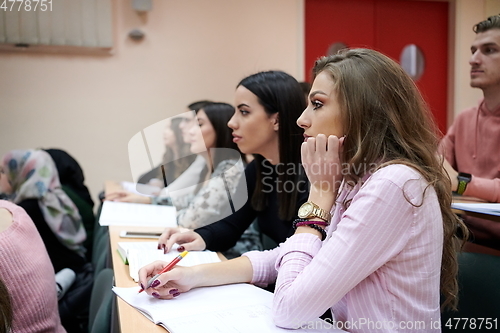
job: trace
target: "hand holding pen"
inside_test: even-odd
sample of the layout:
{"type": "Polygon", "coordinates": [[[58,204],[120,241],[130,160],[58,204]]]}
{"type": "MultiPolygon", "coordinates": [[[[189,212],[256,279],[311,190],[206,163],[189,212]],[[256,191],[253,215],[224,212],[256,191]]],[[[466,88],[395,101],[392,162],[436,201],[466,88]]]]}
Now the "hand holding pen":
{"type": "MultiPolygon", "coordinates": [[[[166,266],[150,279],[149,280],[147,284],[146,289],[150,288],[160,275],[169,271],[174,268],[176,264],[188,254],[188,251],[184,251],[175,258],[166,266]]],[[[144,291],[144,288],[142,287],[139,292],[140,293],[144,291]]]]}

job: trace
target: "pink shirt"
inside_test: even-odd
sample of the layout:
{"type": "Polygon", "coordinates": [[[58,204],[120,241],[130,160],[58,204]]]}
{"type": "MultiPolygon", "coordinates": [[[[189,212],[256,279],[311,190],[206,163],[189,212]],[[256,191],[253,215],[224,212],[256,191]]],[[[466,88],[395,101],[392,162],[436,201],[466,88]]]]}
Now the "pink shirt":
{"type": "Polygon", "coordinates": [[[67,331],[62,327],[59,315],[54,270],[43,242],[35,226],[30,218],[22,208],[12,203],[0,199],[0,207],[9,210],[13,216],[13,224],[0,233],[0,276],[9,291],[14,315],[12,333],[28,333],[32,332],[63,333],[67,331]]]}
{"type": "Polygon", "coordinates": [[[487,109],[482,100],[481,100],[478,107],[474,107],[466,110],[459,114],[445,136],[440,143],[440,151],[455,170],[471,174],[472,178],[463,195],[477,197],[492,202],[500,202],[500,107],[491,111],[487,109]]]}
{"type": "Polygon", "coordinates": [[[266,284],[276,281],[273,309],[273,317],[277,326],[291,328],[304,324],[317,318],[330,308],[338,322],[336,326],[351,332],[390,332],[405,331],[420,332],[440,332],[440,278],[443,235],[442,216],[434,189],[412,168],[402,165],[390,165],[377,171],[365,181],[363,187],[359,184],[350,190],[344,188],[339,195],[325,242],[312,234],[298,234],[290,237],[276,249],[270,251],[245,253],[253,265],[253,284],[266,284]],[[353,199],[346,210],[341,203],[345,199],[353,199]]]}

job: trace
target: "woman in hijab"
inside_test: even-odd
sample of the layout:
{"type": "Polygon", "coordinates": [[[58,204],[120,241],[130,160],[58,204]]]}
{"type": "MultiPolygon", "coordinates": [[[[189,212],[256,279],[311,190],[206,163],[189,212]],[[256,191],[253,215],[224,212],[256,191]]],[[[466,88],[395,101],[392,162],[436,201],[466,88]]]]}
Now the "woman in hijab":
{"type": "Polygon", "coordinates": [[[86,248],[82,245],[86,238],[86,232],[77,208],[71,200],[62,189],[56,167],[50,155],[42,150],[12,150],[3,157],[0,163],[0,192],[7,194],[10,201],[23,208],[33,221],[42,239],[56,273],[65,268],[75,271],[76,277],[72,286],[66,293],[64,298],[59,301],[59,310],[62,323],[67,331],[72,331],[71,325],[77,324],[76,318],[81,314],[85,313],[88,309],[93,281],[92,266],[85,258],[86,248]]]}
{"type": "Polygon", "coordinates": [[[86,233],[80,216],[76,207],[66,194],[62,191],[56,167],[51,157],[47,152],[40,150],[12,150],[3,157],[1,165],[2,191],[10,196],[9,200],[25,209],[33,220],[46,246],[53,265],[56,272],[67,267],[76,270],[85,263],[85,248],[81,245],[86,238],[86,233]]]}

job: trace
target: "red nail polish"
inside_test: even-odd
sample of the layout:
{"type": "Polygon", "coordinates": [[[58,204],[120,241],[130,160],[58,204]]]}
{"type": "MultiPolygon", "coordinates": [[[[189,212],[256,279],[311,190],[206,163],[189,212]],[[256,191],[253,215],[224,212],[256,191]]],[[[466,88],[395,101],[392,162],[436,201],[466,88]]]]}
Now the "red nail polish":
{"type": "Polygon", "coordinates": [[[182,252],[186,249],[182,246],[179,246],[177,250],[179,251],[177,252],[182,252]]]}

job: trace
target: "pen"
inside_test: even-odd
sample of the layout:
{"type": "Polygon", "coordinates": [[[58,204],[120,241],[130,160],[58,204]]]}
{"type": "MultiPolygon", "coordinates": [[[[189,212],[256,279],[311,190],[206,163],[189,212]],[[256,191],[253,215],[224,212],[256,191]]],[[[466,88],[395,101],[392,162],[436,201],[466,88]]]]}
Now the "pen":
{"type": "MultiPolygon", "coordinates": [[[[188,251],[184,251],[175,258],[166,266],[158,273],[149,280],[147,284],[146,289],[150,287],[153,282],[162,274],[169,271],[183,258],[188,254],[188,251]]],[[[138,292],[140,293],[144,291],[144,289],[140,288],[142,289],[138,292]]]]}
{"type": "Polygon", "coordinates": [[[164,165],[162,163],[161,168],[164,182],[164,186],[167,187],[167,182],[166,178],[164,165]]]}

